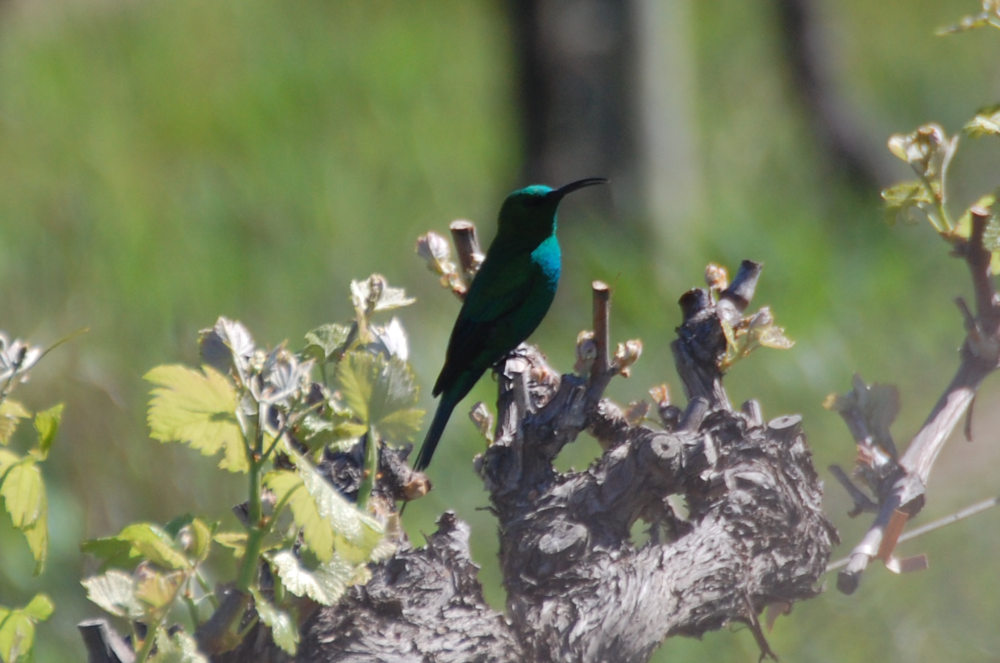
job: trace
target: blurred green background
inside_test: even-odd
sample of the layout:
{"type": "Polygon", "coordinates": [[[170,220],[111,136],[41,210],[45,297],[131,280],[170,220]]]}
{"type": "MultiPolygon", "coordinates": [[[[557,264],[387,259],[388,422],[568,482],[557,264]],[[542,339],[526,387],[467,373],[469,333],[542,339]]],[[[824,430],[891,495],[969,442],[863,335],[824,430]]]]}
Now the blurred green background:
{"type": "MultiPolygon", "coordinates": [[[[197,363],[195,334],[222,314],[246,322],[260,344],[299,343],[305,330],[350,316],[347,282],[378,271],[419,298],[402,313],[426,407],[457,305],[412,252],[416,235],[460,217],[475,219],[488,242],[500,200],[525,183],[509,8],[498,2],[373,3],[324,1],[212,3],[184,0],[47,2],[35,0],[0,5],[0,329],[44,346],[85,325],[91,331],[46,357],[17,397],[35,410],[65,400],[65,425],[47,467],[52,545],[47,572],[33,579],[22,540],[0,524],[0,604],[19,605],[42,589],[55,598],[57,613],[41,629],[37,661],[81,660],[75,623],[99,611],[86,602],[78,580],[92,569],[77,551],[80,539],[111,534],[132,520],[164,521],[187,510],[225,519],[244,485],[236,476],[219,481],[211,463],[186,448],[151,443],[144,428],[145,370],[163,362],[197,363]]],[[[840,419],[820,408],[825,394],[849,389],[851,373],[901,386],[904,411],[894,430],[900,443],[914,432],[953,372],[963,331],[951,298],[969,291],[965,270],[926,226],[886,226],[875,188],[858,188],[835,176],[792,89],[771,3],[691,3],[678,3],[688,79],[668,92],[690,119],[677,128],[695,147],[688,169],[698,183],[697,198],[669,224],[618,189],[590,190],[563,206],[561,234],[566,265],[557,304],[534,338],[560,370],[570,370],[576,331],[589,326],[589,282],[598,277],[614,285],[613,336],[643,338],[646,352],[629,380],[613,382],[608,394],[625,403],[664,381],[680,396],[668,351],[681,292],[700,283],[704,264],[752,258],[766,263],[756,304],[769,304],[797,345],[789,352],[763,351],[736,367],[727,384],[734,402],[758,397],[766,417],[801,412],[828,489],[828,509],[845,542],[834,556],[846,554],[866,525],[847,519],[848,501],[825,469],[833,461],[849,467],[855,450],[840,419]]],[[[787,661],[1000,661],[999,515],[992,511],[904,546],[902,554],[929,553],[931,570],[899,578],[874,567],[851,598],[830,590],[779,620],[770,636],[773,649],[787,661]]],[[[1000,100],[1000,35],[983,32],[938,39],[933,30],[979,8],[973,0],[845,0],[825,6],[823,26],[834,53],[839,91],[863,119],[876,151],[889,135],[934,119],[955,132],[977,108],[1000,100]]],[[[482,443],[457,414],[431,471],[436,490],[407,511],[407,528],[417,539],[447,507],[471,522],[489,600],[501,607],[492,519],[470,461],[482,443]]],[[[933,476],[921,523],[996,493],[997,386],[990,381],[977,402],[973,444],[955,439],[933,476]]],[[[656,660],[757,660],[756,644],[745,628],[693,640],[672,639],[656,660]]],[[[954,168],[956,209],[997,184],[998,144],[965,142],[954,168]]],[[[584,438],[561,461],[584,467],[598,450],[584,438]]],[[[485,379],[469,399],[491,400],[492,383],[485,379]]],[[[579,177],[605,174],[580,163],[579,177]]],[[[892,176],[910,176],[902,162],[892,176]]]]}

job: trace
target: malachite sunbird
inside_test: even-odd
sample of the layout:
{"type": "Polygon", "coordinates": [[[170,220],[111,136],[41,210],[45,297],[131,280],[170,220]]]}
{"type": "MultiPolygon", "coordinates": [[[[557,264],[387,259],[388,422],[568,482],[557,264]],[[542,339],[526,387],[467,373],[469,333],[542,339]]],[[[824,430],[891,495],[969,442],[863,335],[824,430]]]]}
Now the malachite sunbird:
{"type": "Polygon", "coordinates": [[[433,396],[442,395],[437,410],[414,464],[415,470],[423,470],[428,466],[453,409],[468,393],[483,374],[529,336],[544,318],[555,296],[561,269],[561,253],[556,234],[558,205],[564,196],[581,188],[606,182],[605,178],[588,178],[572,182],[556,189],[543,185],[532,185],[513,192],[505,199],[499,212],[497,233],[476,276],[471,283],[449,339],[444,365],[433,389],[433,396]]]}

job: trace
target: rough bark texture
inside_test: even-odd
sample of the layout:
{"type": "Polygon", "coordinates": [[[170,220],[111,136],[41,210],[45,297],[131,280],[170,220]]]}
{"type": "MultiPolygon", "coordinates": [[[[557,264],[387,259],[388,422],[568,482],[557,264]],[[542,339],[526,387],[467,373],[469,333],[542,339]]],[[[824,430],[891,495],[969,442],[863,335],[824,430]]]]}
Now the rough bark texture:
{"type": "MultiPolygon", "coordinates": [[[[724,394],[719,362],[727,347],[722,323],[737,324],[752,295],[761,268],[746,261],[731,286],[717,296],[693,289],[681,299],[684,321],[672,346],[689,403],[682,409],[660,398],[661,428],[635,422],[603,395],[604,387],[636,358],[623,349],[608,358],[607,287],[595,283],[595,337],[579,374],[556,374],[534,347],[522,345],[498,367],[499,389],[495,441],[474,464],[488,491],[498,523],[501,565],[509,602],[503,616],[485,604],[468,547],[468,527],[446,512],[425,546],[416,550],[403,540],[396,555],[374,567],[372,580],[351,590],[337,606],[315,610],[304,624],[298,660],[312,663],[342,661],[391,662],[644,661],[670,635],[699,635],[732,622],[749,623],[764,653],[769,653],[756,617],[766,605],[814,597],[837,534],[821,511],[821,489],[797,415],[763,422],[756,402],[734,410],[724,394]],[[552,464],[561,449],[586,430],[597,438],[606,452],[584,472],[559,473],[552,464]],[[639,520],[645,525],[641,543],[634,538],[639,520]]],[[[402,496],[416,476],[401,464],[397,452],[384,450],[378,491],[385,496],[402,496]]],[[[259,628],[235,650],[214,661],[288,661],[259,628]]],[[[347,496],[357,489],[363,453],[329,458],[328,475],[347,496]]]]}
{"type": "MultiPolygon", "coordinates": [[[[869,388],[856,376],[854,389],[835,405],[847,423],[857,447],[856,474],[866,485],[873,497],[852,482],[840,467],[831,468],[855,501],[851,516],[870,511],[876,514],[871,526],[852,550],[837,580],[838,589],[849,595],[858,589],[862,575],[872,560],[879,559],[897,571],[909,564],[894,557],[895,547],[907,521],[921,511],[926,501],[926,489],[935,461],[954,430],[969,410],[983,380],[1000,367],[1000,295],[996,291],[991,268],[991,251],[986,248],[985,237],[991,213],[982,207],[970,207],[971,232],[968,239],[952,237],[953,255],[964,260],[970,272],[975,302],[975,314],[961,297],[956,301],[964,317],[967,336],[960,350],[960,362],[957,371],[902,456],[898,457],[888,429],[898,410],[898,402],[892,407],[869,408],[869,413],[862,412],[869,388]]],[[[966,434],[971,440],[971,431],[967,428],[966,434]]]]}
{"type": "Polygon", "coordinates": [[[446,513],[426,547],[406,550],[377,567],[375,578],[333,608],[321,609],[305,627],[301,661],[645,661],[667,636],[697,635],[735,621],[756,625],[756,616],[765,605],[813,597],[837,534],[821,511],[821,488],[797,417],[782,417],[763,424],[755,403],[736,412],[725,399],[716,362],[726,347],[718,317],[738,317],[752,296],[760,266],[748,263],[717,303],[703,291],[689,292],[684,301],[685,320],[674,346],[686,392],[697,394],[672,430],[631,424],[601,392],[620,367],[615,361],[584,376],[556,374],[533,347],[523,346],[500,366],[496,441],[476,464],[498,518],[501,564],[509,600],[505,617],[486,607],[469,558],[465,527],[446,513]],[[559,474],[551,464],[563,446],[585,431],[592,433],[608,451],[586,471],[559,474]],[[645,543],[633,541],[633,526],[639,519],[649,524],[645,543]],[[687,515],[676,514],[669,497],[687,504],[687,515]]]}

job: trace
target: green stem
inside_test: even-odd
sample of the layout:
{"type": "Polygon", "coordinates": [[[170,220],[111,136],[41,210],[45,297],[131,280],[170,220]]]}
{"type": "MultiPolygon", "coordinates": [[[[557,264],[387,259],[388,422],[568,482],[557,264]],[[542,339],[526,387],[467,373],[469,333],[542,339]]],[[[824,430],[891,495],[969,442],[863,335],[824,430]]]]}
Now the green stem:
{"type": "Polygon", "coordinates": [[[374,485],[374,481],[378,468],[378,449],[377,434],[374,427],[370,427],[365,435],[366,440],[365,457],[365,467],[358,493],[357,503],[360,509],[364,510],[372,493],[374,485]]]}
{"type": "Polygon", "coordinates": [[[195,574],[195,578],[199,586],[211,604],[213,609],[214,610],[219,608],[219,601],[215,594],[212,587],[200,572],[196,570],[195,574]]]}
{"type": "Polygon", "coordinates": [[[928,220],[939,234],[943,234],[953,229],[943,204],[943,180],[940,194],[934,188],[932,183],[928,177],[921,173],[920,180],[933,202],[933,207],[925,210],[928,220]]]}
{"type": "Polygon", "coordinates": [[[237,583],[238,589],[247,593],[252,585],[263,540],[267,530],[262,524],[261,477],[262,463],[255,457],[251,457],[249,474],[248,527],[248,537],[237,583]]]}

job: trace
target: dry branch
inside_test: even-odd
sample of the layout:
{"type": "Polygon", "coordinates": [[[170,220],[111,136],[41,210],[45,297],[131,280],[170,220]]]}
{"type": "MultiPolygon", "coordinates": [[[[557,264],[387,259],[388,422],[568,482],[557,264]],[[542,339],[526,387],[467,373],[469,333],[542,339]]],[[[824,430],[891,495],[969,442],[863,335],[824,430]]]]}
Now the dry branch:
{"type": "MultiPolygon", "coordinates": [[[[846,566],[838,575],[838,589],[849,594],[857,589],[861,576],[871,559],[878,558],[889,561],[897,540],[887,534],[894,518],[913,518],[924,506],[926,486],[935,461],[951,434],[968,410],[983,379],[997,368],[1000,357],[1000,305],[990,271],[990,253],[983,244],[984,233],[991,214],[985,210],[974,206],[971,211],[972,227],[969,239],[955,239],[954,255],[963,259],[970,270],[977,312],[973,318],[963,301],[959,306],[965,313],[967,335],[960,352],[960,364],[955,375],[898,462],[886,459],[887,469],[879,471],[882,478],[875,487],[877,512],[874,522],[858,544],[851,551],[846,566]]],[[[850,426],[860,451],[865,452],[871,446],[869,441],[859,437],[856,426],[850,426]]],[[[851,489],[852,496],[859,489],[851,489]]]]}
{"type": "MultiPolygon", "coordinates": [[[[756,615],[768,604],[812,597],[837,535],[821,511],[821,493],[798,417],[781,417],[762,425],[759,404],[747,404],[738,412],[726,401],[716,360],[726,348],[718,317],[747,308],[760,267],[748,262],[718,307],[706,291],[684,295],[685,320],[674,346],[686,390],[694,394],[674,431],[630,424],[602,391],[620,368],[612,361],[579,375],[558,375],[532,346],[523,345],[500,365],[496,440],[476,464],[498,521],[501,567],[508,596],[506,616],[486,607],[468,555],[466,527],[446,513],[423,549],[408,548],[376,567],[373,581],[350,592],[338,607],[321,609],[305,626],[301,660],[310,661],[521,661],[645,661],[667,636],[698,635],[735,621],[756,625],[756,615]],[[585,472],[559,473],[551,464],[562,448],[586,430],[601,440],[607,451],[585,472]],[[633,542],[633,525],[640,519],[649,525],[648,542],[633,542]],[[689,508],[685,517],[674,512],[667,497],[681,496],[689,508]]],[[[595,283],[595,319],[607,309],[606,289],[595,283]]]]}
{"type": "MultiPolygon", "coordinates": [[[[821,511],[822,494],[798,416],[783,416],[764,424],[760,406],[752,400],[735,410],[726,397],[719,365],[728,345],[723,323],[738,321],[751,300],[761,266],[746,261],[732,284],[715,299],[708,290],[691,290],[680,299],[684,317],[672,347],[688,400],[683,408],[670,404],[665,387],[657,391],[667,428],[631,423],[603,391],[638,356],[637,346],[626,344],[610,358],[607,316],[610,292],[604,284],[594,283],[595,334],[584,338],[601,350],[580,374],[557,374],[533,346],[522,345],[499,365],[495,442],[474,462],[497,520],[507,606],[503,615],[486,605],[469,552],[469,529],[450,512],[439,517],[438,528],[419,549],[400,539],[396,555],[372,567],[371,581],[351,588],[338,605],[307,611],[297,660],[309,662],[382,662],[646,661],[665,638],[676,635],[697,636],[736,621],[750,625],[764,655],[771,655],[756,616],[769,604],[786,605],[815,595],[837,533],[821,511]],[[552,465],[560,450],[586,431],[599,440],[605,452],[585,471],[560,473],[552,465]],[[642,543],[632,538],[639,521],[648,528],[642,543]],[[671,505],[681,500],[687,508],[682,515],[671,505]]],[[[372,504],[381,512],[406,495],[415,475],[403,462],[405,452],[383,448],[372,504]]],[[[347,497],[357,493],[365,456],[357,450],[329,456],[321,468],[347,497]]],[[[289,661],[258,624],[236,650],[212,657],[214,661],[289,661]]]]}

